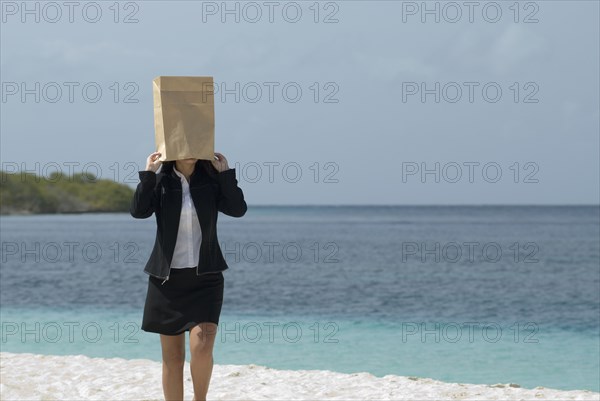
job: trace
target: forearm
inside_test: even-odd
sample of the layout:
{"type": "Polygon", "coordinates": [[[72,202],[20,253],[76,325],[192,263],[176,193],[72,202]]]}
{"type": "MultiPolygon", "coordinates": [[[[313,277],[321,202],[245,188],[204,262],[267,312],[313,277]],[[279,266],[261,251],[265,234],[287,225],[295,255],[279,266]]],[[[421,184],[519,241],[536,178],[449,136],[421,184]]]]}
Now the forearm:
{"type": "Polygon", "coordinates": [[[151,216],[154,212],[155,201],[154,200],[154,192],[156,184],[156,172],[145,170],[138,172],[140,180],[133,197],[130,207],[130,214],[135,218],[146,218],[151,216]]]}
{"type": "Polygon", "coordinates": [[[231,168],[223,171],[217,174],[217,178],[219,182],[220,190],[220,194],[218,202],[218,210],[229,216],[236,217],[241,217],[247,212],[247,205],[245,201],[243,192],[241,188],[239,188],[235,173],[235,169],[231,168]]]}

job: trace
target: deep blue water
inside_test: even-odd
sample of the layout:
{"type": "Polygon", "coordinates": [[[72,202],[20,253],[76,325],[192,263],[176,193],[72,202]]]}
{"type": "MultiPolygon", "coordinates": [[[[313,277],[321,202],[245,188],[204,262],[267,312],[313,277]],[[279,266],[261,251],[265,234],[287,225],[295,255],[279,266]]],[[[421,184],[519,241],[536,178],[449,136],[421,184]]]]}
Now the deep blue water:
{"type": "MultiPolygon", "coordinates": [[[[456,382],[479,383],[513,382],[531,388],[538,386],[599,391],[600,361],[600,219],[599,207],[502,206],[460,207],[251,207],[241,220],[219,215],[219,239],[230,268],[225,275],[225,297],[220,328],[222,336],[215,348],[215,363],[253,363],[288,369],[326,369],[348,372],[368,371],[376,375],[394,374],[427,377],[456,382]]],[[[6,216],[0,217],[1,241],[0,296],[3,351],[161,359],[158,336],[139,331],[148,277],[142,270],[155,239],[155,217],[139,221],[126,214],[6,216]],[[98,341],[92,333],[100,328],[103,333],[98,341]],[[68,327],[75,327],[68,339],[68,327]]]]}

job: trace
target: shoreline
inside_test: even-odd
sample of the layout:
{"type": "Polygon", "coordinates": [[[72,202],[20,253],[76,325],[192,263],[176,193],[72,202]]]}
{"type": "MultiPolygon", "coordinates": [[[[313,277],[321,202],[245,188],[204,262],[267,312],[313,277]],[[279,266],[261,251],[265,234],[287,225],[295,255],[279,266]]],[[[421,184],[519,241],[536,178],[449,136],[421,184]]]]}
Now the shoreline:
{"type": "MultiPolygon", "coordinates": [[[[339,399],[410,400],[600,400],[600,393],[587,390],[559,390],[540,386],[533,389],[525,389],[510,383],[483,384],[449,383],[427,378],[392,375],[377,377],[369,373],[341,373],[328,370],[280,370],[258,365],[236,365],[215,363],[208,398],[217,400],[258,399],[334,400],[339,399]]],[[[145,359],[101,358],[78,355],[61,356],[26,353],[0,352],[0,399],[5,400],[32,399],[80,399],[101,400],[108,399],[133,400],[162,400],[161,362],[145,359]]],[[[184,382],[185,399],[193,398],[189,361],[185,361],[184,382]]]]}

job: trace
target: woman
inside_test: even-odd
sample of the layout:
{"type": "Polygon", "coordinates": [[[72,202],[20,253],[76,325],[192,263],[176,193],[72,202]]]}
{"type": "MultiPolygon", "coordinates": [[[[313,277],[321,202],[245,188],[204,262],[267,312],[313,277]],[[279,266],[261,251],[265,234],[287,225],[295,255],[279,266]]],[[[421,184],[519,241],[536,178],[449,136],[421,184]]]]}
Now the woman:
{"type": "Polygon", "coordinates": [[[148,287],[141,330],[160,334],[163,364],[162,382],[165,400],[183,400],[183,369],[185,361],[185,332],[190,331],[191,372],[194,390],[194,401],[206,400],[213,367],[213,348],[223,300],[224,280],[223,273],[228,267],[220,248],[217,235],[217,216],[219,211],[234,217],[241,217],[246,213],[247,207],[242,190],[238,187],[234,169],[230,169],[224,155],[215,152],[215,160],[185,159],[161,163],[159,151],[148,155],[145,171],[139,171],[140,182],[137,187],[131,204],[130,213],[134,218],[147,218],[155,213],[157,224],[156,238],[153,250],[144,270],[149,276],[148,287]],[[162,165],[161,172],[156,172],[162,165]]]}

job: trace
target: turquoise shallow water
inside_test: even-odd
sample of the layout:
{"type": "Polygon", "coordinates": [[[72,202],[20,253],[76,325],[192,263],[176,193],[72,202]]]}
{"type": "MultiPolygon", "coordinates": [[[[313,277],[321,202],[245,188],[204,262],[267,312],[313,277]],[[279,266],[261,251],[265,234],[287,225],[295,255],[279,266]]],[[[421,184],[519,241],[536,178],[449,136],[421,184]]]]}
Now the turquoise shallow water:
{"type": "MultiPolygon", "coordinates": [[[[590,386],[598,378],[600,347],[597,337],[561,330],[503,325],[481,321],[478,328],[474,322],[449,322],[436,328],[435,322],[425,323],[425,328],[419,327],[421,323],[408,320],[392,322],[327,318],[323,316],[274,317],[266,315],[238,316],[224,312],[222,316],[215,346],[215,362],[219,364],[258,364],[280,369],[314,369],[344,372],[369,372],[377,376],[392,374],[433,378],[445,381],[486,384],[515,383],[527,388],[539,386],[564,389],[586,389],[598,391],[598,387],[590,386]]],[[[159,335],[140,331],[140,311],[87,309],[77,310],[34,310],[6,308],[2,310],[2,351],[61,355],[80,354],[97,357],[143,358],[161,361],[159,335]]]]}
{"type": "MultiPolygon", "coordinates": [[[[600,390],[600,228],[599,207],[252,207],[242,219],[219,217],[219,235],[230,269],[225,272],[225,298],[215,350],[216,364],[258,364],[281,369],[325,369],[343,372],[369,372],[380,377],[387,374],[426,377],[460,383],[517,383],[524,387],[600,390]],[[451,253],[457,249],[468,253],[468,247],[451,244],[479,243],[473,259],[451,253]],[[480,252],[487,243],[489,249],[502,252],[500,257],[480,252]],[[278,243],[271,255],[265,243],[278,243]]],[[[2,240],[0,274],[0,341],[1,351],[160,359],[159,335],[139,331],[148,277],[142,271],[153,245],[155,220],[135,220],[126,214],[0,217],[2,240]],[[75,244],[71,256],[65,243],[75,244]]]]}

